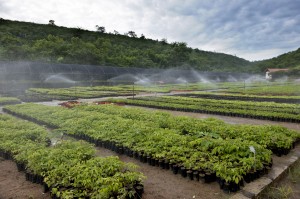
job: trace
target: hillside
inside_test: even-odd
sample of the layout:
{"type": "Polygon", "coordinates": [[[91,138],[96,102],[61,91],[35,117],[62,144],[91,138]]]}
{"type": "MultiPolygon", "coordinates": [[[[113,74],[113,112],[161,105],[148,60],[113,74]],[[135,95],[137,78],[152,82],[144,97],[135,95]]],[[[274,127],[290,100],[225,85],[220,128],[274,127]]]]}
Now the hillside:
{"type": "Polygon", "coordinates": [[[253,70],[258,71],[263,71],[267,68],[289,68],[294,70],[300,70],[300,48],[297,49],[297,50],[286,53],[274,58],[266,60],[254,62],[252,63],[253,67],[253,70]]]}
{"type": "Polygon", "coordinates": [[[56,63],[88,64],[95,65],[102,65],[126,67],[160,68],[183,67],[190,67],[204,71],[233,71],[238,72],[249,71],[251,62],[234,56],[221,53],[209,52],[187,47],[186,43],[180,42],[168,43],[164,40],[159,41],[145,38],[144,36],[138,37],[134,34],[124,35],[117,33],[109,33],[93,31],[89,31],[78,28],[73,28],[59,27],[55,25],[50,25],[13,21],[0,19],[0,60],[17,60],[36,61],[56,63]]]}

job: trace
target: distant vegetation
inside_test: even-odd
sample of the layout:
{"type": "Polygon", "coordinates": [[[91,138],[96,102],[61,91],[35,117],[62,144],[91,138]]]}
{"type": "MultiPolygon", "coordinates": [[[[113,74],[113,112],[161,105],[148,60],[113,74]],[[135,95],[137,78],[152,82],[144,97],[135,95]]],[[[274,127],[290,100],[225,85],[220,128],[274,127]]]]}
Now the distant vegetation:
{"type": "Polygon", "coordinates": [[[133,31],[129,31],[124,36],[116,31],[113,33],[105,33],[105,28],[96,26],[96,31],[89,31],[78,28],[71,28],[59,27],[52,24],[44,25],[24,22],[20,22],[1,19],[0,24],[0,60],[23,60],[59,63],[91,64],[96,65],[106,65],[126,67],[163,68],[178,67],[191,67],[205,71],[245,71],[250,62],[246,60],[227,54],[210,52],[189,48],[186,43],[180,42],[174,42],[169,44],[165,38],[160,41],[148,39],[143,35],[139,37],[133,31]]]}
{"type": "Polygon", "coordinates": [[[52,63],[66,63],[81,64],[102,65],[126,67],[161,68],[181,67],[186,68],[191,67],[203,71],[224,71],[247,72],[261,72],[268,68],[283,68],[300,66],[300,49],[269,60],[254,62],[250,62],[244,59],[222,53],[211,52],[189,48],[185,42],[178,42],[168,43],[167,39],[155,40],[151,39],[147,39],[145,35],[138,36],[133,30],[121,35],[116,29],[113,33],[106,33],[105,27],[96,25],[94,31],[90,31],[79,28],[69,28],[56,26],[54,21],[50,19],[49,24],[39,24],[7,20],[0,18],[0,60],[17,60],[36,61],[52,63]]]}
{"type": "Polygon", "coordinates": [[[297,49],[297,50],[286,53],[274,58],[266,60],[261,61],[253,62],[253,70],[259,71],[263,71],[267,68],[288,68],[292,69],[287,74],[300,75],[300,48],[297,49]]]}

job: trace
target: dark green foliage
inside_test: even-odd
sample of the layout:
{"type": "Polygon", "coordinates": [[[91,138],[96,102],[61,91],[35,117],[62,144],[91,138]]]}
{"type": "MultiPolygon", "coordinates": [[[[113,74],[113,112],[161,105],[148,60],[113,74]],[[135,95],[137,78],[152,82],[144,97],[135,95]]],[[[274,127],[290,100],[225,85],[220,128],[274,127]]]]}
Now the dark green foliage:
{"type": "Polygon", "coordinates": [[[253,62],[253,70],[260,71],[264,71],[268,68],[287,68],[292,69],[292,73],[291,71],[286,74],[295,74],[295,71],[299,76],[300,72],[300,48],[297,49],[297,50],[286,53],[274,58],[266,60],[261,61],[253,62]]]}
{"type": "Polygon", "coordinates": [[[208,52],[190,48],[183,42],[175,42],[171,44],[167,43],[166,39],[159,41],[145,38],[146,36],[137,36],[134,31],[129,31],[127,35],[108,33],[96,31],[89,31],[78,28],[71,28],[61,27],[54,25],[47,25],[13,21],[2,19],[0,21],[0,60],[17,60],[38,61],[56,63],[68,63],[81,64],[106,65],[126,67],[160,68],[181,67],[190,67],[205,71],[249,71],[250,62],[246,60],[233,56],[221,53],[208,52]]]}

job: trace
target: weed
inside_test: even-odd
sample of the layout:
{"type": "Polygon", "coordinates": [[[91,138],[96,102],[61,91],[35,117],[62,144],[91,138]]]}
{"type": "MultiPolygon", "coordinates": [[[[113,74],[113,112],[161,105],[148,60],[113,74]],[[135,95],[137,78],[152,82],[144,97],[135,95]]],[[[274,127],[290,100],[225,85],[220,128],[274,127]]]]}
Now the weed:
{"type": "Polygon", "coordinates": [[[288,179],[293,183],[300,183],[300,162],[298,162],[293,168],[289,170],[288,179]]]}
{"type": "Polygon", "coordinates": [[[292,195],[293,197],[293,191],[291,187],[290,186],[282,185],[284,186],[275,187],[271,187],[266,190],[265,193],[260,196],[259,199],[287,199],[291,198],[292,195]]]}

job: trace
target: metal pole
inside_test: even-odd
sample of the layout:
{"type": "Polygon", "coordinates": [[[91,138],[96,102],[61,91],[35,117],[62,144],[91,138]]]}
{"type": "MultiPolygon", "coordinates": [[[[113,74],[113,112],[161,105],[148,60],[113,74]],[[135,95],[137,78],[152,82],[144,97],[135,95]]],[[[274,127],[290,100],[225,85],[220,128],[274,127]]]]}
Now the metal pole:
{"type": "Polygon", "coordinates": [[[158,85],[157,87],[157,82],[155,80],[155,98],[157,95],[157,89],[158,85]]]}
{"type": "Polygon", "coordinates": [[[132,98],[134,99],[134,81],[133,83],[133,89],[132,90],[133,94],[132,92],[133,96],[132,98]]]}

